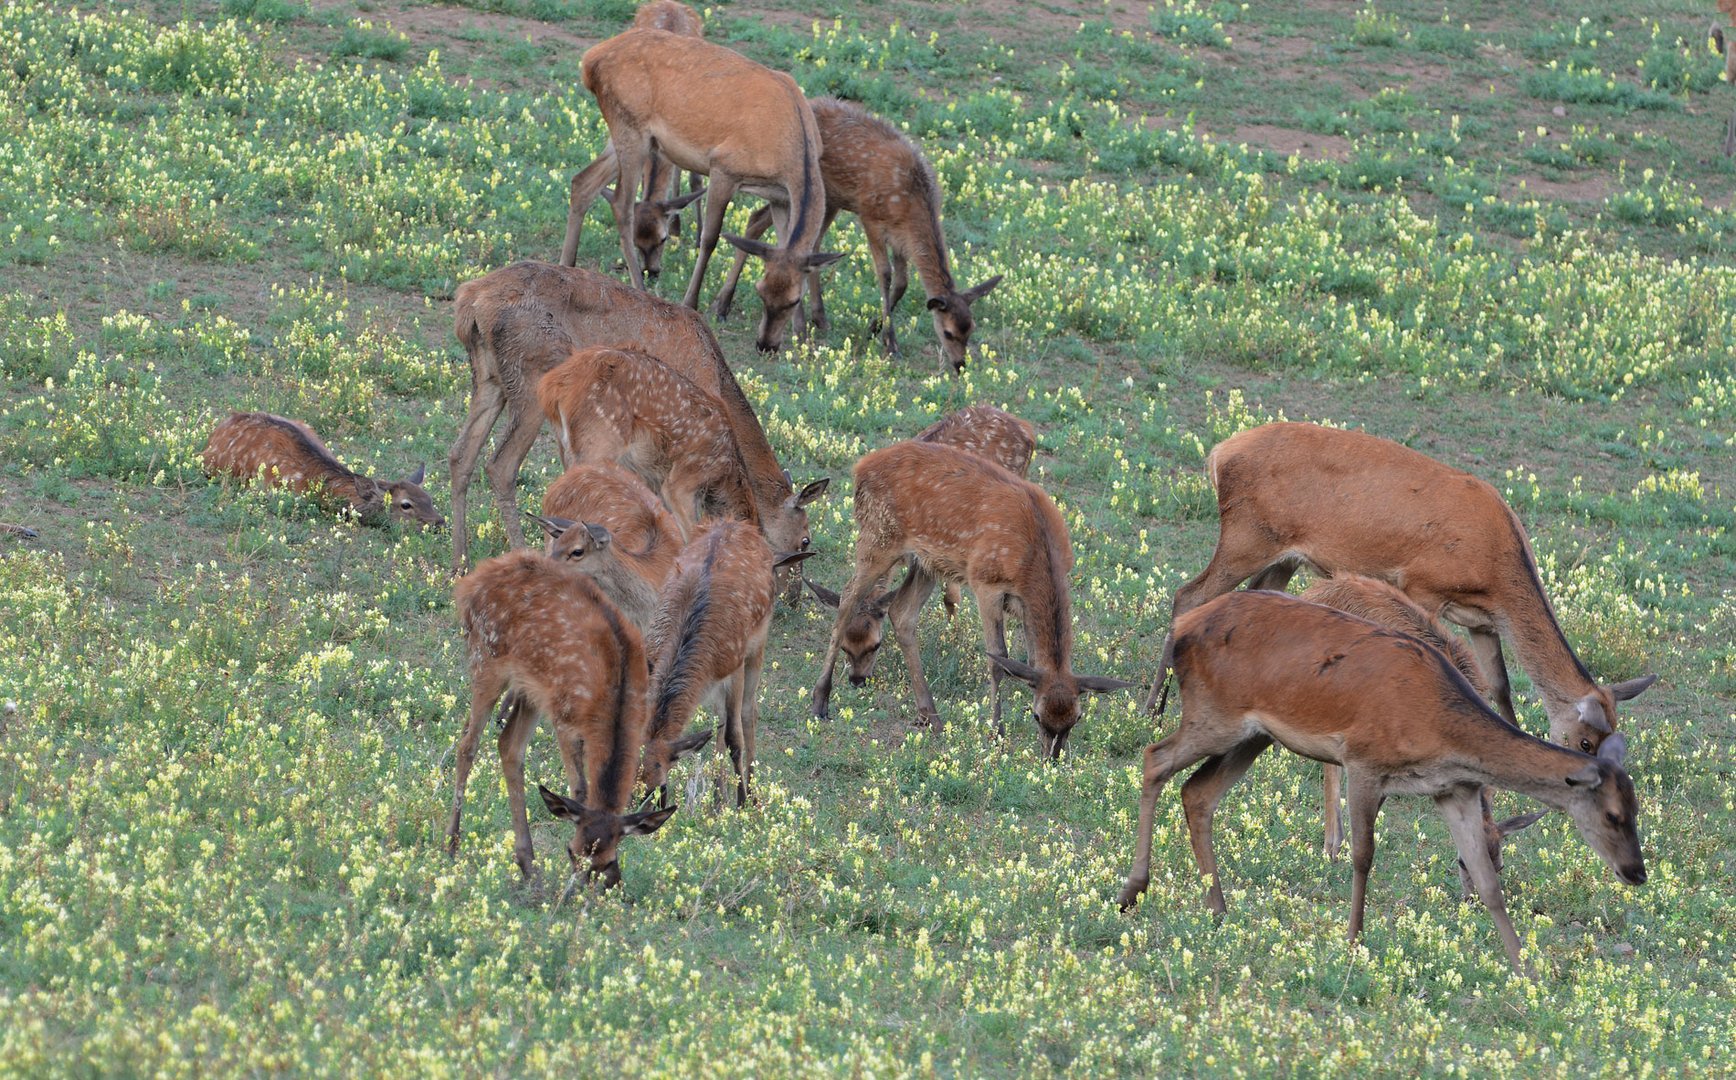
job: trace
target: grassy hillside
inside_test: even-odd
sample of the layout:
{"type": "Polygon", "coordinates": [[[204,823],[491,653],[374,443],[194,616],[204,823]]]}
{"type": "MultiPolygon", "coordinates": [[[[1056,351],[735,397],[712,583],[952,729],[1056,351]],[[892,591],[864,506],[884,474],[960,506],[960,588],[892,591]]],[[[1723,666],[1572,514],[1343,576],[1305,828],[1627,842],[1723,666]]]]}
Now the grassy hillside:
{"type": "MultiPolygon", "coordinates": [[[[471,785],[463,851],[443,854],[453,744],[468,696],[444,535],[361,529],[292,496],[214,486],[197,465],[210,426],[234,407],[305,418],[355,467],[395,477],[426,460],[437,504],[470,383],[447,303],[456,284],[511,260],[559,253],[568,177],[607,137],[577,74],[580,53],[631,18],[630,0],[482,0],[473,6],[193,0],[84,11],[26,2],[0,9],[0,514],[42,534],[0,545],[0,1072],[441,1073],[1495,1073],[1717,1070],[1730,1043],[1736,932],[1736,225],[1721,138],[1736,97],[1704,43],[1710,3],[1455,4],[955,3],[732,3],[706,9],[710,37],[905,124],[937,168],[959,278],[1007,277],[979,307],[981,354],[961,378],[942,375],[927,315],[907,298],[894,359],[868,333],[879,301],[860,228],[847,218],[828,237],[830,336],[768,359],[753,352],[754,297],[718,333],[780,456],[798,478],[834,478],[815,514],[812,576],[835,587],[849,574],[851,463],[970,401],[1004,405],[1043,431],[1034,471],[1072,527],[1079,670],[1148,679],[1174,590],[1209,558],[1216,508],[1200,466],[1216,440],[1273,417],[1330,421],[1396,439],[1497,484],[1527,524],[1565,631],[1600,680],[1661,672],[1661,684],[1624,709],[1651,883],[1621,887],[1558,814],[1510,845],[1504,883],[1540,981],[1510,976],[1486,912],[1460,903],[1447,829],[1415,800],[1387,804],[1363,945],[1345,949],[1350,869],[1319,854],[1318,767],[1273,753],[1227,796],[1217,827],[1230,913],[1208,918],[1174,790],[1161,803],[1151,891],[1135,914],[1112,906],[1131,856],[1140,749],[1158,731],[1131,693],[1092,704],[1060,765],[1043,763],[1017,687],[1006,740],[992,736],[975,610],[924,616],[925,666],[948,727],[921,734],[894,648],[866,690],[840,687],[828,722],[806,715],[830,623],[812,602],[776,615],[764,689],[759,808],[738,814],[689,804],[656,836],[623,844],[624,889],[560,905],[567,826],[533,821],[542,879],[521,885],[491,749],[471,785]]],[[[614,266],[613,223],[602,207],[590,215],[580,265],[614,266]]],[[[547,436],[528,462],[519,497],[532,506],[559,468],[547,436]]],[[[669,255],[662,290],[677,295],[691,264],[691,232],[669,255]]],[[[503,550],[501,523],[481,508],[472,557],[503,550]]],[[[530,779],[560,775],[547,732],[532,740],[530,779]]],[[[1542,707],[1515,668],[1524,721],[1542,731],[1542,707]]]]}

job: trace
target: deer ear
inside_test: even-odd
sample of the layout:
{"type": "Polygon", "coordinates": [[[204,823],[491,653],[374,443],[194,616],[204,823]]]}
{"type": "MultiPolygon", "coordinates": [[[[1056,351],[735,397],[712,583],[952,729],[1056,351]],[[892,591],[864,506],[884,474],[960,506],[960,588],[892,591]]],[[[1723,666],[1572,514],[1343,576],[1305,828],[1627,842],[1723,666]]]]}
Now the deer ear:
{"type": "Polygon", "coordinates": [[[598,547],[606,547],[612,542],[612,535],[606,527],[596,524],[585,523],[585,527],[590,537],[598,547]]]}
{"type": "Polygon", "coordinates": [[[546,807],[554,817],[559,819],[577,821],[582,817],[586,809],[583,805],[568,797],[557,793],[538,783],[538,787],[546,807]]]}
{"type": "Polygon", "coordinates": [[[1080,689],[1094,693],[1104,693],[1135,687],[1135,683],[1107,677],[1089,676],[1078,676],[1076,680],[1080,689]]]}
{"type": "Polygon", "coordinates": [[[677,761],[690,755],[701,748],[712,738],[713,729],[705,728],[699,731],[683,736],[675,741],[672,747],[672,760],[677,761]]]}
{"type": "Polygon", "coordinates": [[[1504,819],[1495,825],[1498,834],[1503,838],[1523,830],[1540,820],[1549,813],[1548,808],[1542,809],[1504,819]]]}
{"type": "Polygon", "coordinates": [[[753,240],[732,234],[723,234],[723,238],[739,250],[749,255],[767,258],[774,249],[772,246],[757,240],[753,240]]]}
{"type": "Polygon", "coordinates": [[[1006,656],[991,653],[987,653],[991,663],[1006,674],[1014,677],[1034,687],[1041,681],[1041,673],[1035,668],[1006,656]]]}
{"type": "Polygon", "coordinates": [[[1613,732],[1613,728],[1600,701],[1593,695],[1587,695],[1576,703],[1577,712],[1582,723],[1606,735],[1613,732]]]}
{"type": "Polygon", "coordinates": [[[840,602],[840,595],[830,590],[811,579],[804,577],[804,581],[817,599],[825,605],[834,609],[838,609],[840,602]]]}
{"type": "Polygon", "coordinates": [[[686,207],[694,202],[705,194],[706,188],[702,187],[698,190],[672,199],[659,200],[656,204],[659,210],[666,214],[672,213],[686,207]]]}
{"type": "Polygon", "coordinates": [[[575,526],[576,522],[558,517],[532,515],[542,528],[547,536],[551,538],[557,538],[575,526]]]}
{"type": "Polygon", "coordinates": [[[656,831],[677,811],[677,806],[626,815],[622,819],[622,835],[645,835],[656,831]]]}
{"type": "Polygon", "coordinates": [[[413,473],[406,476],[400,483],[419,486],[422,485],[425,479],[425,463],[421,463],[413,473]]]}
{"type": "Polygon", "coordinates": [[[940,296],[935,296],[927,299],[925,307],[930,311],[935,311],[943,309],[946,305],[945,297],[940,296]]]}
{"type": "Polygon", "coordinates": [[[973,304],[992,291],[1002,282],[1004,275],[996,275],[961,293],[962,298],[968,303],[973,304]]]}
{"type": "Polygon", "coordinates": [[[818,553],[811,550],[790,553],[774,554],[773,570],[797,564],[817,554],[818,553]]]}
{"type": "Polygon", "coordinates": [[[824,477],[806,484],[795,497],[795,506],[804,507],[824,494],[828,488],[830,481],[829,477],[824,477]]]}
{"type": "Polygon", "coordinates": [[[780,470],[786,487],[793,487],[793,478],[791,473],[787,468],[780,470]]]}
{"type": "Polygon", "coordinates": [[[1603,773],[1596,761],[1588,763],[1564,779],[1569,787],[1595,787],[1602,783],[1603,773]]]}
{"type": "Polygon", "coordinates": [[[1600,746],[1596,755],[1601,760],[1607,761],[1618,767],[1624,767],[1627,749],[1627,741],[1625,735],[1617,733],[1608,737],[1600,746]]]}
{"type": "Polygon", "coordinates": [[[1638,696],[1658,681],[1659,676],[1655,674],[1650,674],[1611,685],[1608,688],[1616,701],[1625,701],[1630,700],[1638,696]]]}
{"type": "Polygon", "coordinates": [[[805,268],[809,270],[816,270],[833,263],[844,258],[846,253],[817,253],[808,256],[804,261],[805,268]]]}

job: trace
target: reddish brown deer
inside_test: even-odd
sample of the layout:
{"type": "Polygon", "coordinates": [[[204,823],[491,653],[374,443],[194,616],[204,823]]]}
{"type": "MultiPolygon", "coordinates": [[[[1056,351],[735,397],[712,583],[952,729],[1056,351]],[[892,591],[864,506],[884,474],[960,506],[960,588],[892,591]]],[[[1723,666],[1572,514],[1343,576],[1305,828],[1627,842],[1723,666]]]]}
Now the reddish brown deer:
{"type": "MultiPolygon", "coordinates": [[[[1489,684],[1463,641],[1393,585],[1360,575],[1349,574],[1316,582],[1301,595],[1301,599],[1352,614],[1390,630],[1411,635],[1441,653],[1485,702],[1490,699],[1489,684]]],[[[1539,821],[1546,811],[1534,811],[1495,822],[1489,788],[1481,792],[1482,829],[1491,864],[1497,873],[1503,868],[1501,849],[1504,838],[1539,821]]],[[[1337,858],[1343,841],[1340,807],[1342,768],[1334,763],[1323,764],[1325,833],[1324,850],[1328,857],[1337,858]]],[[[1463,895],[1474,898],[1477,891],[1462,863],[1459,868],[1463,895]]]]}
{"type": "MultiPolygon", "coordinates": [[[[1030,423],[993,406],[973,405],[949,414],[932,424],[914,437],[914,441],[951,445],[997,464],[1021,477],[1026,477],[1036,448],[1036,430],[1030,423]]],[[[926,576],[914,560],[907,560],[909,566],[905,578],[898,588],[879,597],[869,606],[870,617],[880,618],[893,607],[902,608],[917,590],[932,590],[933,583],[923,581],[926,576]]],[[[950,580],[944,583],[943,603],[949,616],[955,613],[960,600],[959,583],[950,580]]],[[[838,595],[810,580],[808,585],[822,602],[836,609],[839,602],[838,595]]]]}
{"type": "Polygon", "coordinates": [[[550,539],[545,554],[577,563],[603,586],[603,591],[642,633],[647,633],[657,611],[657,594],[670,573],[682,546],[678,524],[655,494],[635,474],[611,461],[575,465],[549,486],[543,502],[544,515],[538,519],[550,539]],[[561,536],[579,522],[587,526],[582,539],[576,534],[570,547],[561,546],[561,536]]]}
{"type": "Polygon", "coordinates": [[[603,347],[580,348],[538,382],[538,402],[559,436],[563,463],[569,468],[584,461],[615,461],[631,470],[662,496],[686,538],[692,538],[702,517],[728,517],[758,525],[758,515],[746,471],[720,403],[677,372],[643,352],[603,347]]]}
{"type": "Polygon", "coordinates": [[[697,310],[702,283],[730,201],[738,190],[770,199],[784,247],[764,250],[765,274],[756,287],[766,307],[755,342],[762,351],[776,351],[801,296],[805,274],[842,257],[816,251],[826,204],[819,164],[821,141],[811,110],[793,79],[751,61],[732,50],[697,39],[653,29],[632,29],[592,47],[583,57],[583,82],[597,99],[619,161],[614,206],[623,253],[635,285],[643,286],[628,234],[636,185],[624,180],[640,176],[649,155],[656,149],[679,167],[711,177],[695,266],[683,303],[697,310]]]}
{"type": "MultiPolygon", "coordinates": [[[[469,356],[473,386],[468,416],[449,456],[453,491],[455,571],[465,569],[467,540],[466,509],[468,487],[483,446],[503,410],[509,425],[485,471],[511,545],[525,546],[514,489],[518,473],[541,428],[542,415],[534,396],[539,379],[581,345],[606,345],[644,349],[719,399],[749,474],[760,522],[774,550],[803,550],[809,545],[807,506],[828,488],[824,477],[795,490],[703,318],[691,310],[666,302],[594,271],[521,261],[458,286],[454,302],[456,331],[469,356]]],[[[792,575],[784,582],[786,599],[799,594],[800,577],[792,575]]]]}
{"type": "Polygon", "coordinates": [[[811,551],[774,555],[759,531],[744,522],[725,520],[708,523],[681,553],[661,593],[658,618],[649,635],[649,655],[654,675],[650,693],[651,717],[640,777],[647,789],[662,791],[670,768],[679,757],[705,743],[710,732],[687,734],[686,728],[703,702],[715,708],[738,781],[737,804],[744,805],[750,796],[758,713],[758,691],[773,603],[773,567],[809,558],[811,551]]]}
{"type": "Polygon", "coordinates": [[[1102,693],[1134,685],[1114,679],[1077,675],[1071,670],[1072,626],[1069,578],[1074,559],[1064,520],[1042,489],[969,452],[936,443],[904,442],[867,454],[855,466],[856,571],[842,594],[830,643],[812,699],[814,716],[826,716],[837,654],[842,650],[850,664],[850,681],[859,687],[866,682],[883,637],[872,594],[875,584],[907,556],[915,556],[928,584],[892,615],[895,634],[907,661],[921,722],[934,725],[939,717],[921,668],[915,616],[936,578],[966,582],[976,596],[989,660],[994,724],[1001,730],[1000,679],[1008,674],[1034,687],[1033,709],[1047,757],[1058,758],[1081,714],[1080,692],[1102,693]],[[1003,623],[1009,610],[1023,621],[1031,664],[1008,658],[1003,623]]]}
{"type": "Polygon", "coordinates": [[[1353,887],[1349,934],[1352,942],[1361,932],[1379,808],[1390,794],[1429,795],[1447,821],[1460,859],[1499,930],[1511,964],[1523,971],[1519,940],[1505,909],[1500,880],[1489,858],[1482,826],[1480,789],[1485,785],[1516,791],[1568,813],[1587,842],[1625,884],[1646,882],[1633,784],[1622,766],[1626,743],[1619,733],[1605,740],[1596,757],[1536,740],[1492,711],[1443,655],[1407,634],[1397,634],[1350,615],[1271,591],[1246,591],[1227,594],[1178,616],[1165,651],[1186,706],[1178,729],[1144,751],[1143,782],[1133,865],[1118,902],[1129,909],[1147,888],[1157,799],[1169,778],[1196,762],[1205,762],[1183,785],[1182,801],[1195,860],[1210,884],[1207,905],[1217,914],[1226,910],[1211,837],[1214,812],[1224,793],[1274,741],[1306,758],[1343,764],[1349,777],[1353,887]]]}
{"type": "Polygon", "coordinates": [[[299,421],[263,412],[233,412],[213,429],[203,454],[203,466],[209,476],[230,475],[246,483],[260,476],[265,486],[284,486],[300,494],[319,487],[340,501],[363,522],[370,524],[398,522],[426,527],[445,524],[422,485],[426,470],[421,466],[400,481],[385,481],[359,474],[342,465],[309,426],[299,421]]]}
{"type": "MultiPolygon", "coordinates": [[[[1393,583],[1424,608],[1470,630],[1471,643],[1502,716],[1517,722],[1500,645],[1504,637],[1544,698],[1552,740],[1592,751],[1615,729],[1617,702],[1634,698],[1657,679],[1651,675],[1607,686],[1596,684],[1566,641],[1544,591],[1528,539],[1518,518],[1489,483],[1392,442],[1366,434],[1301,423],[1271,423],[1236,434],[1212,449],[1206,468],[1218,498],[1221,535],[1206,570],[1176,591],[1174,618],[1252,578],[1251,588],[1280,590],[1303,565],[1327,576],[1353,571],[1393,583]]],[[[1155,700],[1167,674],[1161,669],[1151,691],[1155,700]]]]}
{"type": "Polygon", "coordinates": [[[468,642],[471,695],[469,720],[457,746],[454,802],[448,829],[448,850],[456,854],[465,791],[483,727],[498,698],[510,687],[529,705],[510,709],[498,743],[515,833],[514,858],[525,877],[531,876],[534,859],[526,812],[523,769],[525,749],[539,713],[547,716],[555,732],[572,798],[566,799],[542,789],[551,813],[575,822],[575,835],[568,848],[575,869],[588,859],[587,877],[601,879],[605,888],[619,884],[618,844],[623,837],[654,832],[675,811],[671,808],[627,814],[645,738],[647,673],[641,636],[589,578],[538,552],[520,550],[487,559],[455,586],[455,601],[468,642]]]}
{"type": "MultiPolygon", "coordinates": [[[[954,372],[964,367],[975,322],[971,307],[1003,280],[999,274],[960,292],[953,278],[940,217],[942,195],[933,170],[913,142],[890,124],[853,103],[822,97],[809,101],[823,144],[820,162],[826,200],[820,240],[841,210],[856,213],[864,230],[881,292],[882,312],[874,327],[886,352],[898,353],[892,317],[907,288],[909,264],[915,264],[945,361],[954,372]]],[[[774,223],[770,208],[760,208],[749,219],[745,238],[754,244],[732,240],[740,250],[716,302],[715,318],[727,318],[735,287],[748,254],[764,254],[757,239],[774,223]]],[[[817,269],[808,276],[816,329],[829,329],[817,269]]]]}

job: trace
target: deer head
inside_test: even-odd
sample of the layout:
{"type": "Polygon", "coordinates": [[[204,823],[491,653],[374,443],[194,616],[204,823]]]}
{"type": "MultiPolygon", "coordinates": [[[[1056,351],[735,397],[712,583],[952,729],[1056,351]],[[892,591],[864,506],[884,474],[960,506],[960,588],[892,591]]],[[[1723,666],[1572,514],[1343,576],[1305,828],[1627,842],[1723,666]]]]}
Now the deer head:
{"type": "MultiPolygon", "coordinates": [[[[840,650],[846,658],[850,685],[860,688],[866,685],[871,675],[884,638],[884,621],[888,612],[888,606],[897,589],[893,589],[864,602],[845,625],[840,636],[840,650]]],[[[840,595],[811,580],[804,579],[809,588],[820,602],[834,610],[838,610],[841,600],[840,595]]]]}
{"type": "Polygon", "coordinates": [[[573,821],[576,834],[567,847],[575,870],[584,864],[588,881],[600,879],[605,890],[617,886],[621,878],[617,850],[620,840],[625,836],[650,834],[655,831],[676,812],[677,806],[625,814],[616,814],[592,809],[575,800],[559,794],[539,784],[539,790],[550,813],[556,818],[573,821]]]}
{"type": "Polygon", "coordinates": [[[429,495],[421,485],[425,477],[425,465],[419,465],[417,469],[400,480],[389,482],[368,478],[358,483],[357,488],[362,501],[356,512],[364,520],[383,520],[426,528],[444,526],[446,520],[435,508],[429,495]]]}
{"type": "Polygon", "coordinates": [[[756,347],[762,352],[773,352],[781,347],[787,324],[801,298],[806,274],[830,264],[844,257],[842,253],[817,252],[803,257],[793,256],[783,249],[732,234],[724,234],[724,238],[738,249],[765,262],[765,269],[761,279],[755,286],[764,306],[764,311],[756,338],[756,347]]]}
{"type": "Polygon", "coordinates": [[[1637,886],[1645,883],[1647,876],[1637,826],[1637,802],[1631,778],[1624,769],[1626,737],[1618,732],[1605,739],[1594,757],[1562,779],[1566,789],[1564,807],[1587,842],[1624,883],[1637,886]]]}
{"type": "Polygon", "coordinates": [[[1004,673],[1028,684],[1034,691],[1032,714],[1038,725],[1045,756],[1052,760],[1060,758],[1072,730],[1081,717],[1080,692],[1103,693],[1132,687],[1136,684],[1106,677],[1078,676],[1067,670],[1047,673],[1012,658],[989,653],[989,660],[1004,673]]]}
{"type": "MultiPolygon", "coordinates": [[[[823,495],[829,486],[829,478],[821,478],[807,484],[798,491],[793,489],[790,474],[786,469],[783,474],[786,485],[791,486],[791,492],[772,513],[762,515],[761,526],[770,547],[776,552],[806,552],[812,545],[806,506],[823,495]]],[[[801,573],[792,567],[783,567],[774,571],[774,595],[781,594],[791,603],[799,596],[801,573]]]]}
{"type": "MultiPolygon", "coordinates": [[[[705,187],[693,192],[672,198],[639,201],[634,204],[631,229],[633,245],[639,256],[641,268],[647,277],[654,280],[660,276],[662,255],[679,212],[705,194],[705,187]]],[[[612,201],[614,196],[613,189],[604,189],[601,196],[612,201]]]]}
{"type": "Polygon", "coordinates": [[[1594,753],[1613,732],[1616,703],[1637,697],[1657,681],[1658,676],[1653,674],[1605,686],[1600,686],[1572,703],[1546,702],[1546,711],[1550,716],[1551,738],[1561,744],[1584,753],[1594,753]]]}
{"type": "Polygon", "coordinates": [[[970,338],[974,328],[972,305],[993,290],[1003,279],[1003,275],[997,275],[963,292],[949,292],[928,298],[926,306],[932,314],[937,335],[941,342],[944,358],[955,372],[963,369],[967,361],[970,338]]]}

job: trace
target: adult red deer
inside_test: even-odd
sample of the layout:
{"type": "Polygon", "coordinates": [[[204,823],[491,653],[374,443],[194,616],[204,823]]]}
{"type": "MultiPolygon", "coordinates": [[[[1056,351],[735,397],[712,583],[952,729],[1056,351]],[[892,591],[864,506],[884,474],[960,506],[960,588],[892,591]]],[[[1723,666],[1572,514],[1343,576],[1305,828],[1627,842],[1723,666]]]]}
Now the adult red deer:
{"type": "Polygon", "coordinates": [[[724,520],[708,523],[682,551],[660,594],[658,618],[648,636],[648,653],[654,675],[650,692],[651,716],[640,777],[647,790],[662,790],[670,767],[679,757],[704,743],[710,732],[688,734],[686,728],[703,702],[710,702],[722,720],[720,725],[738,780],[737,803],[744,806],[750,795],[758,716],[758,691],[772,609],[774,566],[806,560],[812,551],[774,555],[760,531],[741,521],[724,520]]]}
{"type": "Polygon", "coordinates": [[[745,469],[720,402],[678,373],[643,351],[593,347],[572,351],[567,360],[542,377],[537,390],[539,404],[559,437],[562,461],[568,468],[586,461],[614,461],[630,469],[663,497],[685,538],[692,538],[702,517],[728,517],[758,526],[757,510],[745,469]]]}
{"type": "MultiPolygon", "coordinates": [[[[1484,701],[1490,700],[1489,683],[1462,640],[1393,585],[1360,575],[1348,574],[1317,581],[1301,594],[1301,599],[1352,614],[1390,630],[1411,635],[1442,654],[1484,701]]],[[[1537,822],[1547,811],[1534,811],[1495,822],[1488,787],[1481,792],[1482,829],[1492,865],[1498,873],[1502,868],[1501,848],[1504,838],[1537,822]]],[[[1342,847],[1343,836],[1340,809],[1342,767],[1328,762],[1323,765],[1324,784],[1325,854],[1335,859],[1342,847]]],[[[1475,889],[1464,865],[1459,866],[1462,890],[1465,897],[1475,897],[1475,889]]]]}
{"type": "Polygon", "coordinates": [[[457,746],[454,802],[448,829],[448,850],[457,853],[464,794],[483,727],[497,700],[511,687],[529,704],[509,710],[498,743],[515,832],[514,858],[526,878],[531,875],[534,857],[526,813],[523,768],[525,749],[539,713],[550,718],[569,782],[570,800],[542,789],[551,813],[575,822],[575,835],[568,849],[575,867],[588,860],[587,876],[611,888],[621,880],[617,851],[621,838],[656,831],[675,809],[627,813],[646,733],[647,672],[641,636],[588,577],[536,551],[514,551],[486,560],[456,585],[455,601],[468,642],[471,694],[469,720],[457,746]]]}
{"type": "MultiPolygon", "coordinates": [[[[1000,679],[1008,674],[1034,687],[1033,709],[1047,757],[1058,758],[1081,714],[1080,692],[1102,693],[1134,685],[1116,679],[1077,675],[1071,670],[1072,626],[1069,579],[1074,559],[1065,523],[1043,489],[990,462],[952,446],[911,441],[866,454],[855,467],[856,571],[840,597],[838,615],[812,700],[814,716],[826,716],[836,658],[842,650],[850,663],[850,682],[864,685],[884,636],[871,594],[878,581],[907,556],[915,556],[931,591],[936,578],[967,583],[977,599],[990,666],[994,724],[1001,730],[1000,679]],[[1007,656],[1003,621],[1009,610],[1024,623],[1030,664],[1007,656]]],[[[928,592],[918,589],[911,602],[893,613],[893,628],[906,659],[922,722],[934,725],[939,717],[921,669],[915,616],[928,592]]]]}
{"type": "Polygon", "coordinates": [[[1494,919],[1513,967],[1523,970],[1520,948],[1487,847],[1482,826],[1480,788],[1492,786],[1519,792],[1569,814],[1588,843],[1625,884],[1646,882],[1633,784],[1622,767],[1626,737],[1613,734],[1595,757],[1537,740],[1491,711],[1439,651],[1356,617],[1279,593],[1249,590],[1223,596],[1179,616],[1165,651],[1185,704],[1178,730],[1146,748],[1134,863],[1118,900],[1126,911],[1148,886],[1157,799],[1169,778],[1196,762],[1205,762],[1183,785],[1182,802],[1197,868],[1209,879],[1208,906],[1218,914],[1226,910],[1211,837],[1214,812],[1224,793],[1274,741],[1303,756],[1344,765],[1349,779],[1353,884],[1349,937],[1354,942],[1362,928],[1378,811],[1389,794],[1429,795],[1449,825],[1459,858],[1494,919]]]}
{"type": "MultiPolygon", "coordinates": [[[[600,345],[643,349],[717,398],[721,404],[748,472],[760,522],[774,550],[804,550],[810,542],[806,507],[827,489],[824,477],[795,490],[702,316],[686,308],[664,301],[600,273],[539,262],[518,262],[458,286],[454,303],[456,333],[469,355],[473,388],[467,418],[449,454],[454,516],[454,569],[465,569],[467,491],[483,446],[503,410],[509,421],[486,471],[510,544],[524,547],[515,492],[517,475],[542,426],[542,415],[534,396],[538,381],[579,346],[600,345]]],[[[786,599],[800,593],[799,575],[785,581],[786,599]]]]}
{"type": "Polygon", "coordinates": [[[300,494],[317,487],[339,500],[365,524],[383,524],[390,521],[426,527],[445,524],[422,485],[426,470],[421,466],[399,481],[386,481],[362,475],[342,465],[313,430],[303,422],[263,412],[234,412],[214,427],[202,456],[204,470],[211,476],[228,475],[248,483],[260,475],[267,486],[284,486],[300,494]]]}
{"type": "MultiPolygon", "coordinates": [[[[854,104],[823,96],[809,101],[823,143],[820,162],[826,201],[821,240],[840,211],[854,212],[862,224],[880,288],[883,309],[875,327],[886,352],[898,353],[892,317],[906,290],[910,263],[915,265],[946,363],[955,371],[964,367],[975,322],[971,306],[1003,281],[999,274],[961,292],[954,281],[940,218],[942,195],[935,174],[914,143],[889,123],[854,104]]],[[[748,253],[760,253],[758,248],[737,242],[738,254],[715,305],[715,318],[727,318],[734,290],[748,253]]],[[[809,274],[814,326],[822,331],[828,328],[818,271],[809,274]]],[[[769,208],[760,208],[749,219],[745,239],[756,241],[774,223],[769,208]]]]}
{"type": "MultiPolygon", "coordinates": [[[[1617,702],[1633,698],[1657,680],[1654,674],[1607,686],[1595,683],[1562,634],[1543,587],[1526,533],[1517,517],[1489,483],[1395,443],[1366,434],[1301,423],[1271,423],[1236,434],[1212,449],[1206,471],[1217,493],[1220,516],[1219,542],[1205,571],[1176,591],[1174,618],[1252,578],[1250,588],[1281,590],[1298,568],[1307,566],[1324,575],[1355,572],[1395,584],[1424,608],[1470,630],[1471,643],[1502,716],[1516,722],[1501,646],[1504,638],[1543,697],[1552,740],[1590,752],[1615,730],[1617,702]]],[[[1167,674],[1161,668],[1151,694],[1155,700],[1167,674]]]]}
{"type": "Polygon", "coordinates": [[[766,306],[755,344],[764,352],[779,348],[788,319],[801,298],[804,275],[843,256],[816,252],[825,206],[819,162],[821,142],[811,111],[793,79],[710,42],[652,29],[631,29],[590,48],[583,57],[583,82],[597,99],[617,155],[619,176],[613,203],[624,256],[635,285],[643,285],[628,233],[636,185],[624,180],[638,177],[655,148],[680,167],[711,177],[696,261],[683,303],[695,309],[728,204],[738,190],[771,200],[783,247],[762,250],[766,272],[756,288],[766,306]]]}

